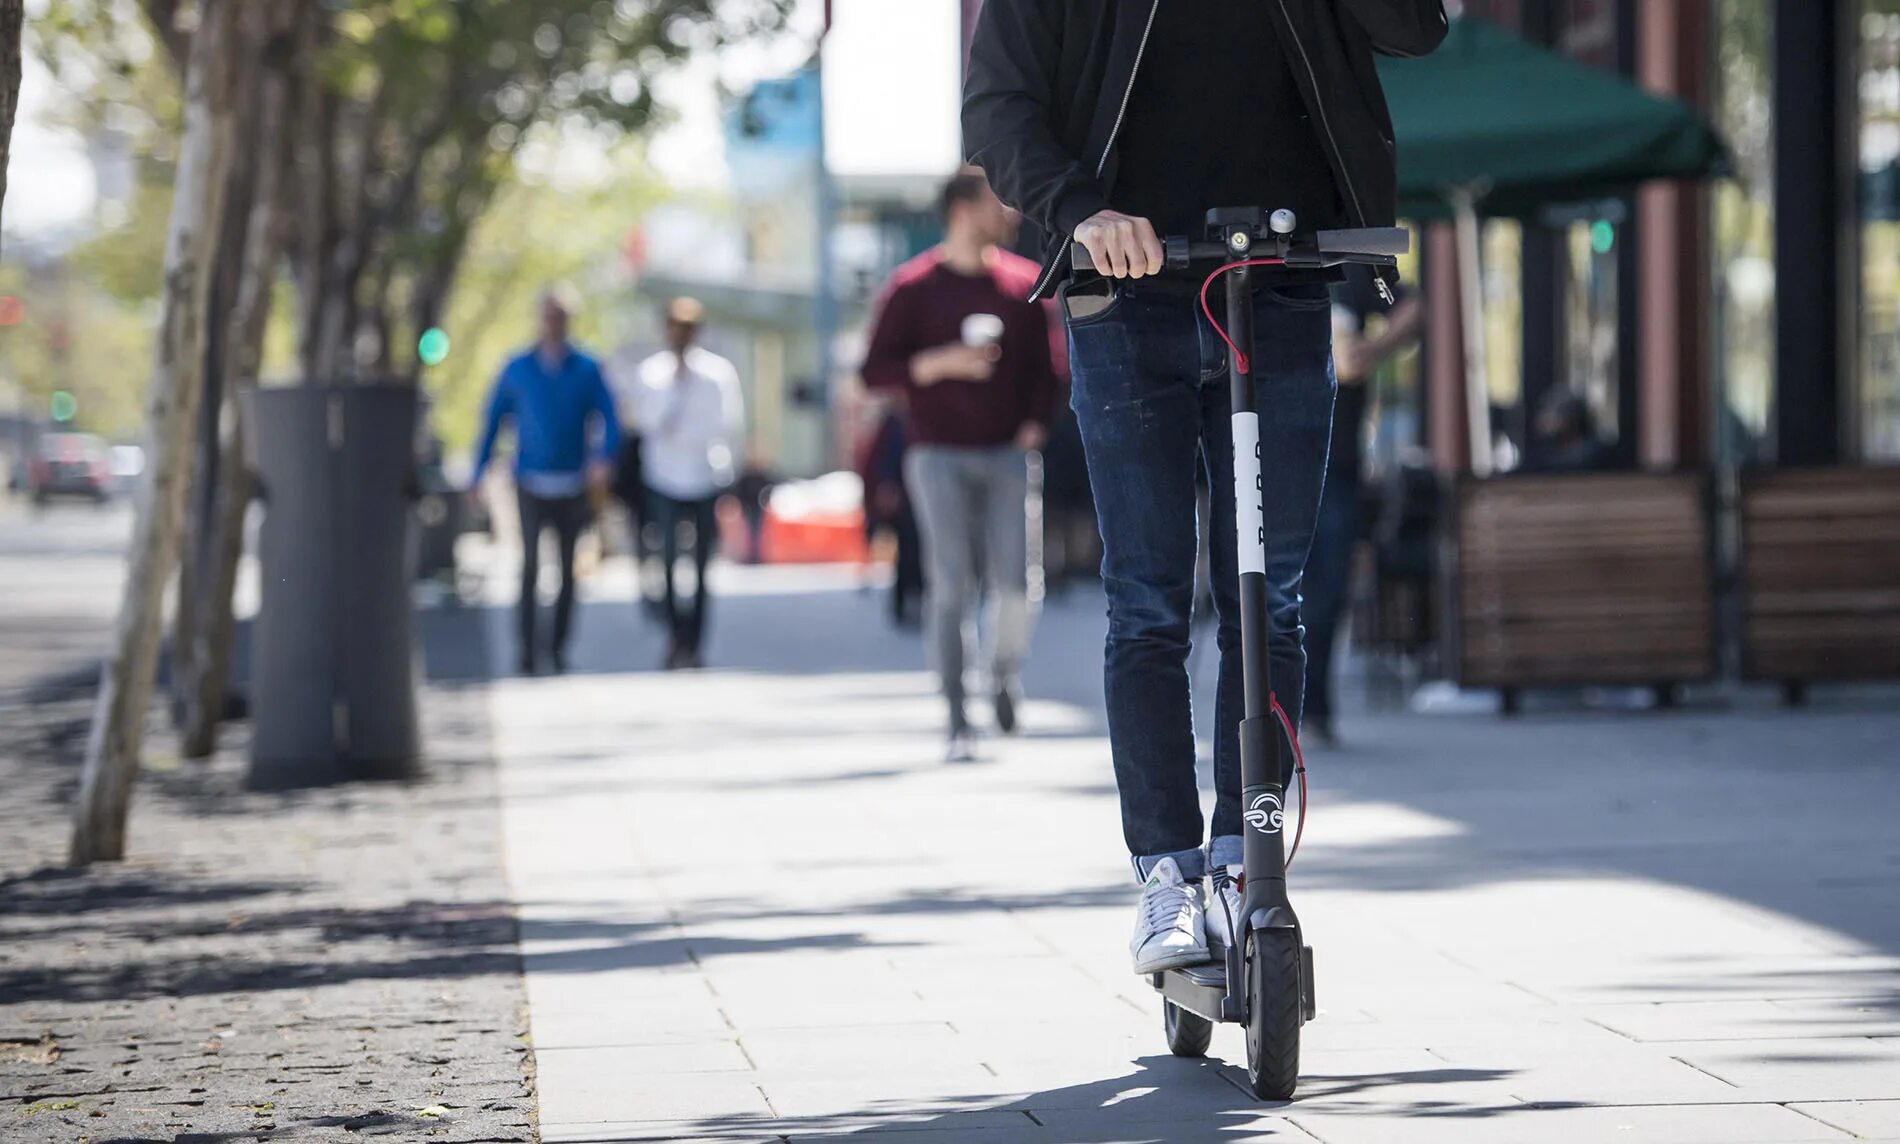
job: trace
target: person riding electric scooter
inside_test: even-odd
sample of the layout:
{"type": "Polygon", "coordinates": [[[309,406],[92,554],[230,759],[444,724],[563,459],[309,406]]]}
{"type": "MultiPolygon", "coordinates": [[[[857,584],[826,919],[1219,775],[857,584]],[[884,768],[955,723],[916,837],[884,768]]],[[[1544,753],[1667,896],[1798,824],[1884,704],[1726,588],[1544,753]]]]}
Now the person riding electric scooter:
{"type": "Polygon", "coordinates": [[[1125,837],[1142,890],[1131,948],[1134,965],[1167,993],[1170,1042],[1177,1052],[1206,1051],[1207,1018],[1247,1021],[1255,1092],[1285,1098],[1295,1086],[1299,1019],[1312,1013],[1311,973],[1277,862],[1288,770],[1279,759],[1299,720],[1304,660],[1299,613],[1300,583],[1320,498],[1333,402],[1327,265],[1362,254],[1382,260],[1381,279],[1389,288],[1392,235],[1328,240],[1325,232],[1391,227],[1397,195],[1390,122],[1371,56],[1431,52],[1447,31],[1441,0],[988,0],[974,30],[962,118],[967,150],[1001,196],[1050,237],[1038,297],[1059,284],[1071,346],[1072,398],[1092,473],[1110,610],[1104,685],[1125,837]],[[1210,837],[1201,815],[1186,664],[1193,583],[1195,467],[1203,464],[1214,496],[1212,551],[1221,654],[1214,734],[1215,813],[1210,837]],[[1104,278],[1069,278],[1071,264],[1089,264],[1104,278]],[[1200,274],[1183,272],[1207,252],[1220,257],[1200,274]],[[1218,947],[1227,962],[1196,975],[1218,947]],[[1240,885],[1240,872],[1276,886],[1240,885]],[[1247,488],[1235,498],[1237,460],[1247,488]]]}

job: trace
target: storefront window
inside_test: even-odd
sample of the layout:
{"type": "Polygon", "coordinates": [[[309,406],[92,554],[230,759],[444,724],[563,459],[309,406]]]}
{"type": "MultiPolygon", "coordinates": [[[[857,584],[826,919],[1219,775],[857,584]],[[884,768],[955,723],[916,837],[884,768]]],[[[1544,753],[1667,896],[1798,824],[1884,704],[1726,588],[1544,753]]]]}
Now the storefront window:
{"type": "Polygon", "coordinates": [[[1861,0],[1858,55],[1860,279],[1857,424],[1860,455],[1867,460],[1900,460],[1900,0],[1861,0]]]}
{"type": "Polygon", "coordinates": [[[1775,270],[1773,258],[1773,145],[1770,60],[1771,18],[1769,0],[1719,0],[1716,6],[1718,71],[1717,126],[1733,151],[1737,177],[1714,184],[1714,283],[1719,395],[1717,438],[1721,458],[1734,464],[1767,459],[1772,455],[1775,334],[1775,270]]]}
{"type": "Polygon", "coordinates": [[[1568,275],[1564,287],[1564,374],[1568,389],[1583,396],[1591,408],[1600,440],[1610,441],[1621,437],[1618,415],[1618,359],[1619,355],[1618,260],[1621,254],[1621,203],[1603,203],[1595,219],[1572,221],[1565,230],[1568,275]]]}

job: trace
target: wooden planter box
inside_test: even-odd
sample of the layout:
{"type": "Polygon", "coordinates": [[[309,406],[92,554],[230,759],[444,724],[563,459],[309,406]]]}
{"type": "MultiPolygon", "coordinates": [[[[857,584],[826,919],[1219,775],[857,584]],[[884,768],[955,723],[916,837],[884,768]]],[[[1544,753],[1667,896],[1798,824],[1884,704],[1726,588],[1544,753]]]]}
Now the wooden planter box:
{"type": "Polygon", "coordinates": [[[1463,686],[1503,688],[1508,710],[1518,688],[1544,686],[1633,685],[1656,687],[1667,698],[1676,684],[1710,679],[1716,674],[1711,529],[1707,481],[1696,474],[1584,473],[1462,480],[1453,493],[1445,576],[1449,673],[1463,686]]]}
{"type": "Polygon", "coordinates": [[[1766,470],[1744,474],[1741,486],[1741,575],[1742,669],[1745,679],[1783,682],[1795,697],[1806,682],[1900,677],[1900,468],[1836,468],[1804,470],[1766,470]]]}

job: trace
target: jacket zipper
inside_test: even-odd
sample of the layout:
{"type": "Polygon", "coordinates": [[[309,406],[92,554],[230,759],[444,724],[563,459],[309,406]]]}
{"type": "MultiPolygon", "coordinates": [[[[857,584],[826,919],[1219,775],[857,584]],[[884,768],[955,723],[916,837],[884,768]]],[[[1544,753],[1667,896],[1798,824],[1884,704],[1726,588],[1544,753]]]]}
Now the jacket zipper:
{"type": "MultiPolygon", "coordinates": [[[[1335,135],[1331,127],[1317,75],[1285,0],[1277,0],[1287,31],[1288,37],[1297,49],[1300,60],[1308,75],[1313,97],[1313,104],[1334,160],[1335,168],[1351,202],[1355,223],[1361,227],[1367,226],[1364,211],[1335,135]]],[[[1395,299],[1390,285],[1385,277],[1384,268],[1378,268],[1373,276],[1379,292],[1388,305],[1394,304],[1395,299]]]]}
{"type": "MultiPolygon", "coordinates": [[[[1130,76],[1119,105],[1117,115],[1096,166],[1095,177],[1100,178],[1124,122],[1126,113],[1158,12],[1162,0],[1153,0],[1131,69],[1130,76]]],[[[1074,241],[1072,235],[1065,235],[1055,257],[1044,269],[1042,276],[1029,296],[1032,302],[1040,299],[1069,253],[1074,241]]]]}

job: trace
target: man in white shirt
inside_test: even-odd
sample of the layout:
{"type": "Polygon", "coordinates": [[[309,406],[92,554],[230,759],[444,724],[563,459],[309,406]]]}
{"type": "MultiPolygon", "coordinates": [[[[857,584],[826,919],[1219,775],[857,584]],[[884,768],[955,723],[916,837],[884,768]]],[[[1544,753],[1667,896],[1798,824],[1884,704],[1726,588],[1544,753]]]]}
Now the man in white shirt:
{"type": "Polygon", "coordinates": [[[647,489],[649,518],[661,529],[665,610],[670,632],[665,664],[668,669],[699,667],[708,598],[706,568],[716,535],[715,502],[732,484],[744,434],[743,400],[736,370],[732,363],[696,344],[704,325],[704,308],[697,300],[681,297],[670,302],[663,313],[668,349],[643,361],[622,400],[622,412],[638,427],[642,441],[642,470],[647,489]],[[682,524],[690,524],[690,554],[695,573],[691,607],[682,608],[675,582],[682,524]]]}

